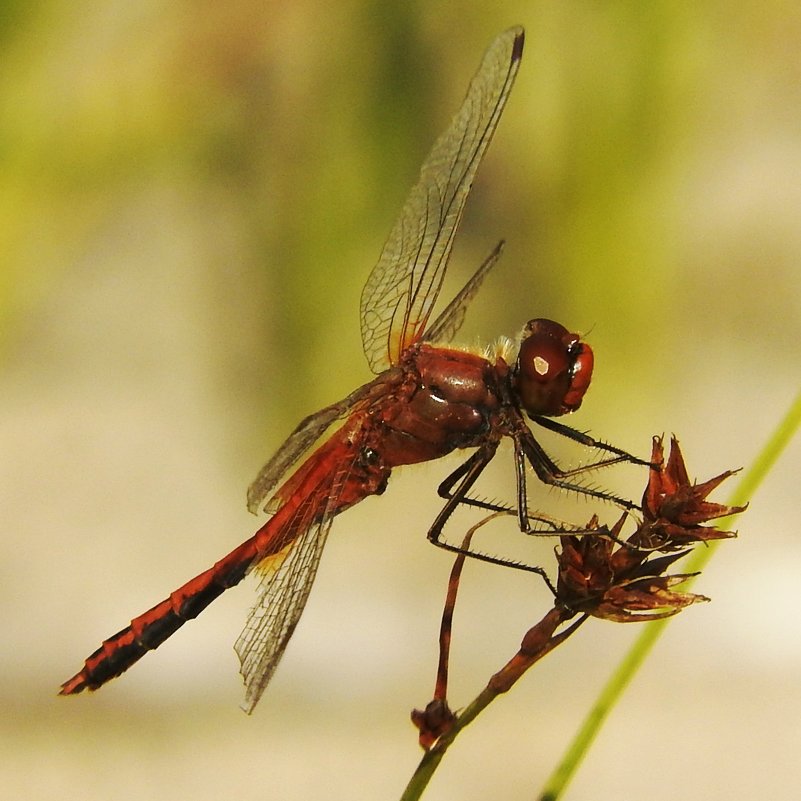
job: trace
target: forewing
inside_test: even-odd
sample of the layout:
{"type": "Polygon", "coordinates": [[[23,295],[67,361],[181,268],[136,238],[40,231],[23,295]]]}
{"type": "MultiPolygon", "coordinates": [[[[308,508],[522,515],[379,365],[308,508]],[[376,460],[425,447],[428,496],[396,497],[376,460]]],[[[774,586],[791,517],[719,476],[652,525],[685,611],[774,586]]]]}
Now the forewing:
{"type": "Polygon", "coordinates": [[[441,286],[456,230],[479,164],[495,130],[517,73],[523,47],[523,28],[516,27],[503,32],[492,42],[469,86],[464,102],[448,128],[436,142],[421,168],[419,179],[412,189],[390,234],[377,264],[370,275],[361,296],[361,326],[363,345],[371,369],[377,373],[398,362],[402,352],[422,335],[441,286]]]}
{"type": "Polygon", "coordinates": [[[280,660],[306,605],[317,570],[324,545],[333,519],[339,506],[338,498],[352,465],[352,461],[338,467],[303,503],[287,525],[288,543],[284,549],[266,559],[257,569],[261,576],[256,603],[250,612],[244,629],[234,646],[240,661],[240,671],[245,684],[245,699],[241,708],[250,715],[260,699],[280,660]]]}
{"type": "Polygon", "coordinates": [[[486,276],[500,257],[505,243],[501,240],[467,283],[423,334],[421,340],[429,342],[449,342],[463,323],[467,308],[483,282],[486,276]]]}

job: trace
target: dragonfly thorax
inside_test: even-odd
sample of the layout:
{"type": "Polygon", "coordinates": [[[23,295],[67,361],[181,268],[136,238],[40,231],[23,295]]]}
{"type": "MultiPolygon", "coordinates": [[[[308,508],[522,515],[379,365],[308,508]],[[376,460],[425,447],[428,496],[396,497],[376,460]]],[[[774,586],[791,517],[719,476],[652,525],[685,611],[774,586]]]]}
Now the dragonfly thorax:
{"type": "Polygon", "coordinates": [[[530,415],[560,416],[578,409],[589,386],[593,368],[593,354],[590,346],[582,342],[577,334],[570,332],[560,324],[546,319],[536,319],[528,322],[524,329],[516,363],[512,377],[512,385],[522,408],[530,415]]]}
{"type": "Polygon", "coordinates": [[[402,364],[403,377],[397,389],[375,408],[382,432],[381,451],[385,464],[391,467],[439,458],[455,449],[473,446],[487,433],[492,416],[501,405],[498,376],[494,366],[485,358],[467,351],[423,344],[408,350],[402,364]]]}

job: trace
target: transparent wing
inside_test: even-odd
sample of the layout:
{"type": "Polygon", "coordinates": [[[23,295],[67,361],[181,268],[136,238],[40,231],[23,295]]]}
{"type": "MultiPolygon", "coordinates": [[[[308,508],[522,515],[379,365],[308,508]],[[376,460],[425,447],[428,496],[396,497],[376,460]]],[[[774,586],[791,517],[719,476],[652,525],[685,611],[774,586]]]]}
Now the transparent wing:
{"type": "Polygon", "coordinates": [[[464,102],[448,128],[436,142],[421,168],[419,179],[407,198],[400,215],[391,231],[377,264],[370,275],[361,296],[361,329],[364,350],[372,370],[377,373],[398,362],[401,353],[422,335],[441,286],[456,230],[479,164],[495,130],[517,73],[524,42],[523,28],[517,27],[503,32],[491,44],[469,86],[464,102]]]}
{"type": "Polygon", "coordinates": [[[501,240],[467,283],[423,334],[421,340],[429,342],[449,342],[463,323],[467,308],[482,284],[484,279],[500,257],[505,243],[501,240]]]}
{"type": "Polygon", "coordinates": [[[339,500],[342,489],[353,464],[353,460],[339,466],[305,498],[285,527],[286,544],[262,562],[256,570],[261,576],[256,603],[250,612],[244,629],[234,646],[240,661],[240,671],[245,684],[245,699],[241,708],[250,715],[273,675],[306,605],[333,518],[344,506],[339,500]]]}
{"type": "Polygon", "coordinates": [[[346,415],[376,388],[378,382],[374,381],[360,387],[342,400],[306,417],[289,436],[267,463],[262,468],[253,483],[249,486],[247,494],[247,506],[251,512],[256,513],[261,505],[268,499],[280,480],[292,466],[325,432],[332,424],[346,415]]]}

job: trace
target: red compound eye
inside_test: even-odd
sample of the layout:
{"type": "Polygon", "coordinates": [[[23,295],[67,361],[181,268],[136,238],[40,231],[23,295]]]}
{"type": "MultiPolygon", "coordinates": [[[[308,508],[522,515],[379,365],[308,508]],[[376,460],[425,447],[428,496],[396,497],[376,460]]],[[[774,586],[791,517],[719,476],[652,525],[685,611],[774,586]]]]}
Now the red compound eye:
{"type": "Polygon", "coordinates": [[[526,324],[515,370],[514,383],[521,405],[529,415],[557,416],[574,411],[579,408],[591,381],[593,365],[593,353],[589,346],[581,342],[577,334],[571,333],[559,323],[545,319],[535,319],[526,324]]]}

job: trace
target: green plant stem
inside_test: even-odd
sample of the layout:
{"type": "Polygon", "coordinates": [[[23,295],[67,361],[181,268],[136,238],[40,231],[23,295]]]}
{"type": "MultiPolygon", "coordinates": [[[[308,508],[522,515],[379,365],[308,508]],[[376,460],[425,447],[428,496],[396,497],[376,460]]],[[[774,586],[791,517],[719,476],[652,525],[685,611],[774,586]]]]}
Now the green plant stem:
{"type": "MultiPolygon", "coordinates": [[[[607,716],[665,628],[669,619],[649,623],[645,626],[600,693],[562,759],[546,783],[539,801],[555,801],[561,794],[573,776],[585,754],[607,716]]],[[[742,478],[727,504],[734,506],[742,505],[751,498],[801,425],[801,394],[800,392],[751,467],[742,478]]],[[[686,564],[687,572],[697,572],[706,565],[714,552],[718,543],[713,543],[706,547],[697,547],[686,564]]],[[[719,521],[723,527],[729,518],[719,521]]]]}

